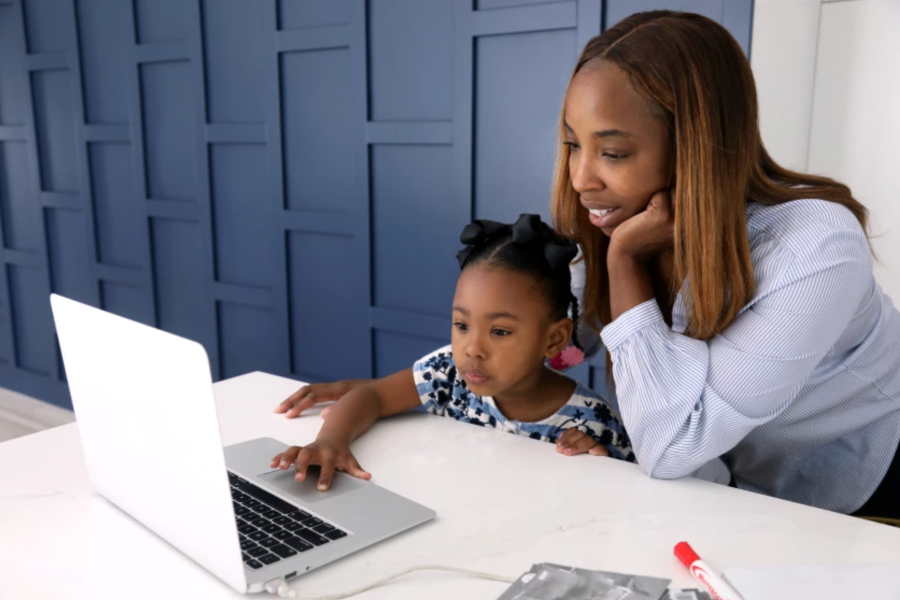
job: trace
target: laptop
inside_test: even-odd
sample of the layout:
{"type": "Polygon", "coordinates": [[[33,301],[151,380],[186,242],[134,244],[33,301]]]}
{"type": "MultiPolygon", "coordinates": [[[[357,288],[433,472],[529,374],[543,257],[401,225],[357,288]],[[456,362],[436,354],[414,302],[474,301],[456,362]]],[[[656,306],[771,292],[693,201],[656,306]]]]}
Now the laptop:
{"type": "Polygon", "coordinates": [[[318,492],[314,472],[301,484],[293,480],[294,470],[272,471],[269,461],[289,446],[271,438],[256,439],[222,448],[208,356],[200,344],[53,294],[51,304],[89,477],[97,492],[241,594],[275,589],[281,583],[432,519],[436,515],[432,510],[371,483],[337,472],[330,491],[318,492]]]}

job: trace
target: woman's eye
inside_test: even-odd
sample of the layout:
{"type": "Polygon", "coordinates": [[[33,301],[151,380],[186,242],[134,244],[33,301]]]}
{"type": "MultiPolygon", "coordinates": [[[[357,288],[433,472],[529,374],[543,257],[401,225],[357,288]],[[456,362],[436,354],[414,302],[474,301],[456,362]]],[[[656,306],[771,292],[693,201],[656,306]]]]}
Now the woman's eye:
{"type": "Polygon", "coordinates": [[[468,327],[467,324],[460,322],[456,322],[453,324],[455,328],[461,331],[467,331],[468,327]]]}
{"type": "Polygon", "coordinates": [[[492,330],[493,335],[495,335],[499,337],[504,337],[512,333],[506,330],[496,328],[492,330]]]}
{"type": "Polygon", "coordinates": [[[579,147],[577,143],[569,141],[567,141],[563,143],[565,144],[563,145],[568,146],[571,150],[575,150],[579,149],[579,147]]]}
{"type": "Polygon", "coordinates": [[[615,162],[624,158],[627,157],[627,154],[622,154],[604,153],[603,156],[607,157],[611,162],[615,162]]]}

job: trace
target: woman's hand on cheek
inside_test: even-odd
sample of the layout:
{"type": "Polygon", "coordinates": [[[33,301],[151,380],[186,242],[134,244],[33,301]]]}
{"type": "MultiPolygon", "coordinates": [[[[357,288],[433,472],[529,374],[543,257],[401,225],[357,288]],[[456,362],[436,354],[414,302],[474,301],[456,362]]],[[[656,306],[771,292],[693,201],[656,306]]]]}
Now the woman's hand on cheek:
{"type": "Polygon", "coordinates": [[[647,207],[644,211],[625,221],[614,230],[611,238],[609,250],[610,254],[623,254],[643,262],[672,247],[674,227],[674,215],[671,207],[670,198],[668,190],[661,190],[653,195],[647,207]]]}

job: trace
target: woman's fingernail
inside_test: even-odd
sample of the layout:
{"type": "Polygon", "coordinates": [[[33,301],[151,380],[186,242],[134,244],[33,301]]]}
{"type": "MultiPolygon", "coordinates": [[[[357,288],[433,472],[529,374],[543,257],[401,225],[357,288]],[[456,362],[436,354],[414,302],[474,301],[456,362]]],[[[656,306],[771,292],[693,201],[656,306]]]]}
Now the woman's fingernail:
{"type": "Polygon", "coordinates": [[[318,486],[318,490],[320,491],[324,491],[328,488],[323,484],[319,484],[318,486]]]}

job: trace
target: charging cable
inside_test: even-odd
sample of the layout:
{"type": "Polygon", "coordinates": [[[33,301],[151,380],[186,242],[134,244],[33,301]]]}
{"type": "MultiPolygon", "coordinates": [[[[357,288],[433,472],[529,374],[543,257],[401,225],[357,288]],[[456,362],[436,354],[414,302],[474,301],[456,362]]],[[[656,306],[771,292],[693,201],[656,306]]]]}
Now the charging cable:
{"type": "Polygon", "coordinates": [[[426,570],[451,572],[483,579],[507,583],[514,583],[518,578],[512,578],[458,568],[438,565],[416,565],[358,588],[341,593],[322,595],[303,594],[289,588],[286,582],[280,579],[268,582],[264,588],[271,594],[276,594],[282,598],[295,598],[303,600],[340,600],[360,594],[400,577],[413,572],[426,570]]]}

